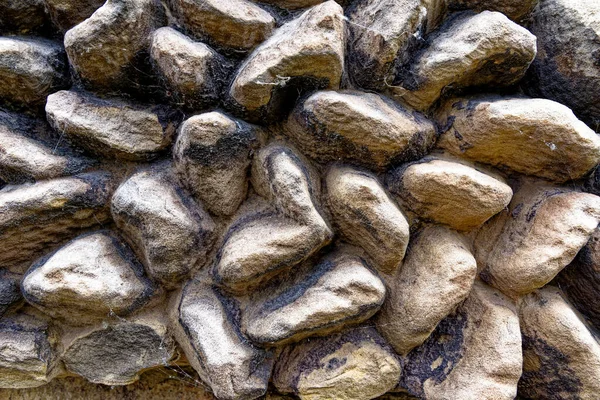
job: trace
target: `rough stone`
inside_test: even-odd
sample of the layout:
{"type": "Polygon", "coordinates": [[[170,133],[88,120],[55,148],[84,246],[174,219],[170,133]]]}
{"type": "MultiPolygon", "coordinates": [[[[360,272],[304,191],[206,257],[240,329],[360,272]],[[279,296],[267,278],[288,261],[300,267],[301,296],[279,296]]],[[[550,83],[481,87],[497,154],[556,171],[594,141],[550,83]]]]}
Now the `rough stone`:
{"type": "Polygon", "coordinates": [[[110,219],[108,206],[113,184],[110,173],[102,172],[94,172],[67,178],[62,178],[14,187],[6,187],[0,191],[0,267],[13,267],[23,262],[30,262],[43,251],[70,238],[84,228],[100,225],[110,219]]]}
{"type": "Polygon", "coordinates": [[[421,346],[409,354],[406,365],[403,371],[402,383],[413,394],[424,400],[442,399],[481,400],[512,400],[516,397],[522,362],[521,337],[519,330],[519,321],[515,305],[506,296],[476,280],[468,299],[458,308],[456,313],[441,322],[432,336],[421,346]]]}
{"type": "Polygon", "coordinates": [[[342,7],[331,0],[309,9],[296,18],[277,29],[271,37],[254,50],[241,66],[230,88],[229,93],[235,103],[251,113],[269,113],[279,107],[278,103],[285,97],[283,88],[292,86],[290,81],[304,83],[303,89],[310,87],[335,89],[339,87],[344,68],[345,26],[342,7]]]}
{"type": "Polygon", "coordinates": [[[210,250],[213,240],[214,222],[206,212],[177,187],[175,177],[168,165],[160,164],[157,166],[144,169],[137,172],[119,186],[112,199],[111,209],[113,218],[118,227],[132,244],[150,277],[159,282],[168,289],[172,289],[194,269],[205,262],[204,258],[210,250]]]}
{"type": "Polygon", "coordinates": [[[425,116],[403,107],[384,97],[376,94],[352,91],[322,91],[314,94],[297,106],[287,122],[286,134],[308,155],[322,161],[348,161],[376,169],[384,169],[392,163],[421,158],[434,143],[436,136],[435,126],[425,116]]]}
{"type": "Polygon", "coordinates": [[[541,0],[534,14],[530,29],[538,38],[538,54],[530,69],[531,80],[527,86],[534,96],[545,97],[567,105],[583,120],[597,131],[600,126],[600,64],[597,59],[600,52],[600,3],[595,0],[541,0]]]}
{"type": "Polygon", "coordinates": [[[126,385],[136,381],[143,370],[159,366],[167,365],[174,356],[174,342],[168,332],[166,319],[163,314],[156,310],[127,320],[120,318],[117,322],[69,331],[62,339],[62,344],[64,351],[61,356],[67,370],[83,377],[91,382],[107,385],[126,385]]]}
{"type": "Polygon", "coordinates": [[[45,4],[48,11],[54,23],[61,31],[65,32],[74,26],[82,22],[88,18],[99,8],[105,3],[105,0],[42,0],[45,4]]]}
{"type": "Polygon", "coordinates": [[[188,37],[169,27],[164,27],[155,31],[151,38],[150,56],[173,100],[178,105],[193,108],[204,108],[217,102],[222,85],[226,78],[228,71],[228,64],[223,57],[204,43],[195,42],[188,37]]]}
{"type": "Polygon", "coordinates": [[[159,2],[152,0],[107,0],[105,4],[85,20],[66,32],[64,39],[65,48],[74,73],[87,86],[102,89],[113,89],[127,85],[128,68],[132,65],[140,52],[148,50],[149,38],[152,31],[161,25],[162,7],[159,2]]]}
{"type": "Polygon", "coordinates": [[[344,400],[377,398],[397,385],[401,372],[401,365],[394,352],[373,327],[358,327],[324,338],[313,338],[285,348],[279,358],[275,368],[273,382],[280,392],[297,394],[302,400],[335,399],[344,400]]]}
{"type": "Polygon", "coordinates": [[[0,318],[6,313],[19,304],[23,299],[20,288],[20,284],[21,276],[18,274],[12,273],[4,269],[0,269],[0,318]]]}
{"type": "Polygon", "coordinates": [[[269,37],[275,26],[275,20],[270,13],[251,2],[246,0],[230,0],[226,1],[216,0],[173,0],[174,7],[183,25],[191,34],[215,45],[242,51],[247,51],[251,50],[269,37]]]}
{"type": "Polygon", "coordinates": [[[499,178],[492,177],[473,167],[450,160],[432,158],[421,160],[413,164],[402,166],[392,171],[385,180],[391,192],[398,195],[407,207],[423,218],[445,224],[457,230],[468,231],[478,227],[494,215],[503,210],[509,203],[513,194],[512,189],[499,178]]]}
{"type": "Polygon", "coordinates": [[[47,17],[43,0],[5,0],[0,3],[0,35],[14,34],[18,34],[22,35],[34,33],[44,27],[47,21],[47,17]]]}
{"type": "Polygon", "coordinates": [[[527,398],[556,400],[595,399],[600,391],[600,346],[581,318],[565,300],[561,292],[556,288],[549,286],[525,296],[521,301],[519,313],[523,340],[523,375],[519,383],[519,395],[527,398]]]}
{"type": "Polygon", "coordinates": [[[499,87],[512,85],[522,78],[536,55],[536,37],[524,28],[509,20],[506,16],[497,12],[484,11],[475,15],[469,12],[460,13],[448,19],[440,29],[428,37],[425,47],[405,66],[400,69],[393,86],[390,91],[405,102],[420,110],[427,110],[447,89],[458,89],[476,86],[493,85],[499,87]]]}
{"type": "Polygon", "coordinates": [[[550,100],[515,97],[479,96],[475,97],[449,100],[438,113],[437,118],[444,131],[438,142],[439,146],[460,157],[474,161],[505,167],[517,172],[559,182],[563,182],[580,178],[595,167],[600,160],[600,138],[565,106],[550,100]]]}
{"type": "Polygon", "coordinates": [[[300,340],[308,336],[323,335],[340,330],[343,326],[364,321],[377,312],[383,303],[386,293],[385,285],[375,274],[368,269],[360,258],[341,249],[316,262],[309,261],[294,274],[282,277],[264,290],[257,293],[251,298],[251,303],[242,314],[242,330],[252,341],[265,345],[279,345],[300,340]]]}
{"type": "Polygon", "coordinates": [[[102,231],[78,237],[55,252],[35,262],[25,275],[21,285],[24,296],[28,302],[48,315],[72,325],[79,326],[101,321],[112,315],[124,316],[133,312],[144,306],[156,292],[156,286],[145,277],[143,267],[135,258],[131,250],[115,235],[107,231],[102,231]]]}
{"type": "Polygon", "coordinates": [[[412,242],[406,261],[390,283],[389,295],[381,311],[376,318],[377,328],[399,354],[406,354],[415,347],[421,345],[431,334],[442,320],[455,310],[458,305],[468,296],[477,273],[477,265],[465,239],[455,232],[441,226],[431,226],[422,230],[412,242]]]}
{"type": "Polygon", "coordinates": [[[203,202],[211,213],[219,215],[231,215],[235,212],[246,197],[248,186],[248,176],[252,152],[258,145],[258,128],[239,120],[234,119],[220,112],[211,112],[194,116],[182,123],[173,152],[174,163],[181,181],[190,191],[196,199],[203,202]]]}
{"type": "Polygon", "coordinates": [[[538,4],[539,0],[448,0],[448,7],[451,11],[468,9],[480,12],[485,10],[501,12],[514,21],[519,22],[527,18],[532,12],[538,4]]]}
{"type": "Polygon", "coordinates": [[[335,166],[330,169],[326,175],[327,199],[337,230],[352,244],[362,247],[373,261],[375,266],[384,273],[389,274],[394,272],[400,265],[404,257],[409,240],[409,224],[402,212],[386,192],[375,176],[369,173],[346,166],[335,166]]]}
{"type": "Polygon", "coordinates": [[[118,158],[130,160],[148,160],[156,156],[170,145],[176,129],[176,122],[170,119],[170,111],[160,106],[150,108],[116,99],[110,100],[101,99],[86,93],[71,91],[60,91],[49,96],[46,105],[46,112],[48,120],[54,129],[65,134],[67,138],[96,155],[108,158],[118,158]]]}
{"type": "Polygon", "coordinates": [[[67,61],[63,47],[58,43],[46,39],[26,37],[0,37],[0,80],[2,84],[0,88],[0,101],[20,106],[24,105],[33,106],[40,106],[49,94],[67,85],[69,81],[67,73],[67,61]]]}
{"type": "Polygon", "coordinates": [[[563,188],[531,184],[525,186],[516,193],[508,210],[501,213],[484,225],[477,235],[475,243],[476,256],[481,270],[480,277],[509,296],[523,295],[547,284],[567,265],[573,260],[580,249],[586,244],[596,228],[600,219],[600,197],[563,188]]]}
{"type": "Polygon", "coordinates": [[[191,281],[183,288],[181,296],[176,302],[170,313],[172,328],[188,359],[203,381],[209,385],[217,398],[225,400],[244,399],[255,399],[265,394],[273,365],[274,357],[272,352],[254,347],[239,331],[239,306],[233,298],[228,298],[210,284],[200,279],[191,281]]]}

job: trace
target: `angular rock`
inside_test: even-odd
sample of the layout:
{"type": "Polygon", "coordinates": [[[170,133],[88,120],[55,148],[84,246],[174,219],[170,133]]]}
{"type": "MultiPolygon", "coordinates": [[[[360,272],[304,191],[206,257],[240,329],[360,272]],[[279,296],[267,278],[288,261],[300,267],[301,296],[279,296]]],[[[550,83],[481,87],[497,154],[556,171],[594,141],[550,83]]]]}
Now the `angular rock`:
{"type": "Polygon", "coordinates": [[[20,285],[21,276],[18,274],[12,273],[5,269],[0,269],[0,318],[8,311],[20,303],[23,298],[21,294],[20,285]]]}
{"type": "Polygon", "coordinates": [[[51,331],[46,321],[31,314],[20,313],[9,317],[3,317],[0,321],[0,387],[20,389],[41,386],[53,379],[57,372],[56,339],[55,332],[51,331]]]}
{"type": "Polygon", "coordinates": [[[536,54],[536,37],[524,28],[511,21],[501,13],[485,11],[475,15],[469,12],[460,13],[451,18],[437,31],[429,36],[425,47],[408,64],[401,68],[390,91],[405,102],[419,110],[427,110],[447,90],[486,85],[494,85],[494,87],[509,86],[519,81],[524,75],[536,54]]]}
{"type": "Polygon", "coordinates": [[[296,18],[277,29],[270,38],[260,45],[242,64],[230,88],[229,94],[236,103],[250,113],[269,113],[279,107],[279,102],[285,97],[283,88],[290,82],[302,82],[304,90],[309,87],[335,89],[339,87],[344,68],[345,27],[343,19],[343,8],[331,0],[311,8],[296,18]]]}
{"type": "Polygon", "coordinates": [[[191,280],[184,288],[181,296],[171,310],[171,326],[188,359],[203,381],[209,385],[217,398],[226,400],[243,399],[254,399],[265,394],[273,366],[274,356],[271,351],[260,349],[252,345],[240,332],[238,319],[239,311],[237,302],[232,298],[227,298],[210,284],[200,280],[191,280]]]}
{"type": "Polygon", "coordinates": [[[542,0],[533,16],[530,29],[538,38],[538,54],[531,67],[529,76],[531,80],[527,86],[533,96],[549,98],[566,105],[570,108],[593,129],[597,131],[600,125],[600,64],[598,60],[600,53],[600,3],[595,0],[542,0]]]}
{"type": "Polygon", "coordinates": [[[169,27],[164,27],[155,31],[151,38],[150,56],[172,97],[175,103],[179,105],[184,105],[191,108],[202,108],[217,102],[221,87],[226,78],[228,71],[228,63],[215,51],[203,43],[193,41],[188,37],[169,27]]]}
{"type": "Polygon", "coordinates": [[[600,160],[600,139],[596,133],[575,117],[571,110],[564,106],[551,100],[514,97],[480,96],[448,100],[437,115],[438,122],[444,129],[437,145],[453,154],[470,160],[507,168],[517,172],[559,182],[563,182],[580,178],[596,166],[600,160]]]}
{"type": "Polygon", "coordinates": [[[43,0],[54,23],[61,31],[65,32],[74,26],[82,22],[88,18],[99,8],[105,3],[105,0],[43,0]]]}
{"type": "Polygon", "coordinates": [[[409,224],[402,212],[390,197],[378,181],[372,174],[344,166],[340,167],[336,166],[331,168],[326,176],[327,196],[329,207],[338,231],[352,244],[362,247],[373,260],[376,267],[384,273],[389,274],[394,272],[399,266],[404,257],[409,240],[409,224]]]}
{"type": "Polygon", "coordinates": [[[190,191],[197,200],[203,202],[211,213],[219,215],[230,215],[234,213],[246,197],[248,186],[248,174],[253,150],[258,146],[257,128],[242,121],[234,119],[220,112],[211,112],[194,116],[182,123],[173,152],[174,163],[181,181],[190,191]]]}
{"type": "Polygon", "coordinates": [[[435,141],[436,133],[434,125],[422,115],[405,108],[382,96],[376,94],[352,91],[322,91],[314,94],[297,106],[288,120],[286,133],[304,153],[323,162],[334,161],[348,161],[376,169],[385,169],[389,164],[421,158],[435,141]]]}
{"type": "Polygon", "coordinates": [[[349,324],[359,323],[368,319],[379,310],[385,298],[386,290],[382,281],[368,269],[360,258],[344,251],[338,251],[320,260],[316,265],[309,261],[294,274],[282,278],[254,295],[250,304],[242,314],[242,330],[252,341],[265,345],[279,345],[300,340],[309,336],[330,334],[349,324]]]}
{"type": "Polygon", "coordinates": [[[68,139],[96,155],[108,158],[118,158],[130,160],[148,160],[154,157],[170,145],[176,129],[176,123],[170,119],[170,113],[168,109],[160,106],[149,108],[119,100],[106,100],[98,98],[86,93],[71,91],[60,91],[49,96],[46,105],[46,112],[48,120],[54,129],[65,134],[68,139]]]}
{"type": "Polygon", "coordinates": [[[63,47],[58,43],[46,39],[23,37],[0,37],[0,82],[0,101],[21,106],[36,106],[41,105],[49,94],[67,85],[69,81],[67,63],[63,47]]]}
{"type": "Polygon", "coordinates": [[[513,400],[517,393],[517,384],[520,378],[522,361],[521,338],[516,307],[510,300],[499,292],[481,283],[476,281],[468,298],[454,314],[443,320],[430,338],[421,346],[410,353],[403,371],[402,386],[407,387],[410,393],[424,400],[445,399],[478,400],[484,399],[503,400],[513,400]]]}
{"type": "Polygon", "coordinates": [[[178,282],[187,277],[196,266],[205,262],[204,258],[212,246],[215,224],[211,218],[203,209],[184,194],[176,184],[176,178],[167,165],[160,164],[157,166],[140,170],[120,185],[113,195],[111,209],[113,218],[117,226],[132,244],[150,277],[159,282],[167,289],[176,288],[178,282]]]}
{"type": "Polygon", "coordinates": [[[512,189],[499,178],[495,178],[467,165],[449,160],[430,158],[397,168],[388,175],[386,182],[392,193],[397,194],[408,208],[412,210],[422,218],[445,224],[456,230],[467,231],[478,227],[494,215],[503,210],[509,203],[513,194],[512,189]]]}
{"type": "Polygon", "coordinates": [[[30,262],[42,252],[54,245],[60,244],[85,228],[100,225],[110,219],[108,204],[113,188],[112,176],[105,172],[94,172],[67,178],[62,178],[14,187],[6,187],[0,191],[0,267],[13,267],[23,262],[30,262]]]}
{"type": "Polygon", "coordinates": [[[523,374],[519,384],[519,395],[535,399],[595,399],[600,391],[600,347],[594,335],[590,332],[581,318],[564,299],[561,292],[556,288],[549,286],[521,298],[519,311],[523,343],[523,374]]]}
{"type": "Polygon", "coordinates": [[[5,0],[0,3],[0,35],[15,34],[23,35],[38,31],[43,28],[47,21],[47,17],[43,0],[5,0]]]}
{"type": "Polygon", "coordinates": [[[251,2],[246,0],[230,0],[226,1],[216,0],[174,0],[173,4],[181,22],[187,30],[193,35],[220,47],[230,48],[242,51],[249,51],[269,37],[275,26],[275,20],[270,13],[251,2]]]}
{"type": "Polygon", "coordinates": [[[396,387],[401,373],[401,365],[394,352],[373,327],[358,327],[324,338],[313,338],[285,348],[279,358],[275,368],[273,380],[276,387],[280,392],[297,394],[301,399],[373,399],[396,387]]]}
{"type": "Polygon", "coordinates": [[[70,331],[63,339],[63,346],[64,350],[61,357],[68,371],[81,376],[93,383],[108,385],[127,385],[138,380],[141,373],[145,370],[155,367],[168,365],[174,355],[175,349],[174,342],[168,332],[166,317],[156,310],[130,319],[120,319],[116,322],[70,331]]]}
{"type": "Polygon", "coordinates": [[[460,10],[473,10],[479,12],[486,10],[493,11],[497,11],[502,13],[514,21],[519,22],[523,20],[530,15],[540,0],[450,0],[448,3],[448,7],[451,11],[460,10]]]}
{"type": "Polygon", "coordinates": [[[350,9],[348,24],[349,31],[348,64],[350,75],[359,86],[375,90],[382,90],[393,84],[397,67],[407,62],[410,51],[416,44],[417,39],[425,28],[427,13],[427,3],[422,0],[368,0],[359,2],[350,9]]]}
{"type": "Polygon", "coordinates": [[[563,188],[535,185],[527,185],[516,193],[508,210],[500,214],[483,226],[475,239],[475,247],[481,278],[510,296],[514,297],[528,293],[547,284],[567,265],[573,260],[578,252],[589,240],[600,220],[600,197],[563,188]]]}
{"type": "Polygon", "coordinates": [[[127,78],[128,70],[134,62],[139,53],[147,50],[150,36],[153,30],[162,25],[162,6],[159,2],[152,0],[107,0],[105,4],[84,21],[67,31],[64,38],[64,44],[71,65],[77,77],[87,86],[99,89],[112,89],[127,86],[129,82],[127,78]]]}
{"type": "Polygon", "coordinates": [[[442,320],[455,310],[458,305],[468,296],[477,273],[477,265],[465,239],[455,232],[441,226],[430,226],[421,231],[411,244],[410,251],[403,265],[390,283],[390,292],[382,310],[376,318],[377,328],[399,354],[406,354],[415,347],[421,345],[431,334],[442,320]]]}
{"type": "Polygon", "coordinates": [[[85,325],[104,320],[113,315],[122,316],[132,313],[144,306],[156,292],[156,287],[144,274],[143,266],[136,260],[131,250],[115,235],[107,231],[103,231],[80,236],[55,252],[34,263],[24,276],[21,286],[25,299],[32,305],[54,318],[75,326],[85,325]]]}

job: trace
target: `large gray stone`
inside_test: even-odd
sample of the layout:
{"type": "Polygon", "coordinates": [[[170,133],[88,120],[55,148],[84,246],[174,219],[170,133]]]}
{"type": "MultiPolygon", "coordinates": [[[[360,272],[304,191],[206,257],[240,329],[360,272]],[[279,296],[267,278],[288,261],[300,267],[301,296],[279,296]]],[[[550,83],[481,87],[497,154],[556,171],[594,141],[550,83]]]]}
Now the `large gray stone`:
{"type": "Polygon", "coordinates": [[[39,0],[44,2],[53,22],[60,30],[64,32],[87,19],[99,8],[107,1],[105,0],[39,0]]]}

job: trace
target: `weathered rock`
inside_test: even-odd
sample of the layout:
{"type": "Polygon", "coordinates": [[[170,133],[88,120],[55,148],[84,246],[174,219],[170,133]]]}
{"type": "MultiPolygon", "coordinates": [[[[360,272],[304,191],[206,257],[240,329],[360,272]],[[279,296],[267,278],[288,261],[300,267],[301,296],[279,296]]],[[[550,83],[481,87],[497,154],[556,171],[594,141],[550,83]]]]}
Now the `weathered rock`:
{"type": "Polygon", "coordinates": [[[560,182],[577,179],[584,175],[600,162],[600,138],[589,128],[575,117],[571,110],[560,104],[549,100],[514,97],[480,96],[476,97],[449,100],[442,108],[437,117],[438,121],[444,132],[438,142],[439,146],[458,156],[474,161],[505,167],[517,172],[560,182]]]}
{"type": "Polygon", "coordinates": [[[422,0],[368,0],[359,2],[350,9],[348,25],[350,35],[348,43],[348,67],[352,78],[358,85],[370,89],[382,90],[393,84],[397,67],[408,61],[409,50],[415,45],[417,39],[425,29],[427,13],[427,2],[422,0]]]}
{"type": "Polygon", "coordinates": [[[145,277],[143,267],[135,258],[131,250],[115,235],[107,231],[102,231],[78,237],[55,252],[34,263],[24,276],[21,286],[25,299],[34,306],[54,318],[75,326],[85,325],[101,321],[112,315],[124,316],[137,310],[144,306],[156,292],[156,286],[145,277]]]}
{"type": "Polygon", "coordinates": [[[43,251],[70,238],[82,229],[102,224],[111,218],[108,206],[113,184],[110,174],[103,172],[95,172],[67,178],[62,178],[14,187],[6,187],[0,191],[0,267],[13,267],[23,262],[30,262],[43,251]]]}
{"type": "Polygon", "coordinates": [[[333,216],[333,221],[338,230],[350,243],[362,247],[373,261],[375,266],[384,273],[393,273],[399,266],[404,257],[409,240],[409,224],[402,212],[389,196],[373,174],[347,167],[335,167],[331,168],[326,176],[327,197],[330,210],[333,216]]]}
{"type": "Polygon", "coordinates": [[[303,89],[310,87],[335,89],[339,87],[344,68],[345,27],[342,7],[331,0],[311,8],[296,18],[276,30],[273,35],[256,49],[241,66],[230,88],[229,94],[237,104],[249,112],[268,113],[276,109],[284,94],[282,89],[291,81],[298,81],[304,84],[303,89]]]}
{"type": "Polygon", "coordinates": [[[499,178],[497,179],[465,164],[442,159],[430,158],[394,169],[386,178],[386,182],[391,192],[398,195],[407,207],[423,218],[448,225],[454,229],[465,231],[471,230],[481,225],[491,217],[504,209],[509,203],[513,194],[512,189],[499,178]]]}
{"type": "Polygon", "coordinates": [[[451,11],[458,10],[464,10],[468,9],[480,12],[485,10],[501,12],[514,21],[519,22],[529,16],[537,5],[539,0],[448,0],[448,7],[451,11]]]}
{"type": "Polygon", "coordinates": [[[8,317],[3,317],[0,321],[0,388],[27,388],[41,386],[50,381],[56,374],[57,357],[55,353],[56,343],[55,333],[50,330],[46,321],[30,314],[22,313],[8,317]]]}
{"type": "Polygon", "coordinates": [[[0,35],[13,34],[18,34],[23,35],[38,31],[43,27],[47,21],[47,17],[43,0],[5,0],[0,3],[0,35]]]}
{"type": "Polygon", "coordinates": [[[127,320],[121,319],[113,323],[100,325],[77,330],[70,330],[63,338],[63,346],[64,350],[61,357],[68,371],[79,375],[94,383],[98,383],[106,385],[126,385],[138,380],[141,372],[150,368],[167,365],[174,355],[174,342],[168,332],[166,317],[156,310],[127,320]]]}
{"type": "Polygon", "coordinates": [[[219,215],[230,215],[234,213],[245,198],[248,187],[248,174],[253,150],[258,146],[257,128],[242,121],[234,119],[220,112],[211,112],[191,117],[181,125],[173,153],[174,163],[181,181],[190,191],[196,199],[203,202],[211,213],[219,215]]]}
{"type": "Polygon", "coordinates": [[[291,149],[277,143],[273,143],[261,149],[254,158],[252,176],[254,189],[274,207],[267,207],[261,200],[245,204],[226,232],[213,272],[215,281],[232,292],[238,294],[246,293],[262,284],[269,279],[301,262],[331,241],[333,233],[322,217],[314,201],[319,197],[320,183],[315,171],[291,149]]]}
{"type": "Polygon", "coordinates": [[[519,313],[523,340],[523,374],[519,384],[519,395],[527,398],[556,400],[561,399],[596,399],[600,390],[600,345],[580,317],[563,298],[561,292],[556,288],[549,286],[526,296],[521,300],[519,313]]]}
{"type": "Polygon", "coordinates": [[[518,317],[515,305],[499,292],[481,283],[476,281],[468,298],[458,309],[456,313],[443,320],[430,338],[421,346],[410,353],[403,371],[402,385],[407,387],[411,393],[424,400],[443,399],[480,400],[513,400],[517,393],[517,386],[521,373],[522,356],[518,317]]]}
{"type": "Polygon", "coordinates": [[[531,82],[527,86],[534,96],[549,98],[568,106],[582,119],[597,131],[600,123],[600,64],[598,60],[600,52],[600,3],[595,0],[540,0],[539,6],[534,14],[530,29],[538,38],[538,54],[530,69],[531,82]]]}
{"type": "Polygon", "coordinates": [[[600,219],[600,197],[593,195],[550,186],[527,185],[516,193],[508,210],[499,214],[483,226],[476,238],[475,247],[481,278],[510,296],[523,295],[545,285],[573,260],[578,252],[587,242],[596,228],[600,219]]]}
{"type": "Polygon", "coordinates": [[[358,327],[324,338],[312,338],[285,348],[279,358],[275,368],[273,382],[280,392],[297,394],[301,399],[337,399],[341,400],[360,399],[373,399],[394,388],[398,383],[401,372],[401,366],[394,352],[373,327],[358,327]]]}
{"type": "Polygon", "coordinates": [[[140,52],[147,50],[150,36],[153,30],[160,26],[163,12],[160,2],[152,0],[107,0],[105,4],[85,20],[66,32],[64,40],[65,48],[70,62],[77,77],[87,86],[102,89],[113,89],[127,85],[128,70],[140,52]]]}
{"type": "Polygon", "coordinates": [[[338,251],[324,258],[314,265],[309,261],[293,275],[283,277],[252,297],[251,302],[242,315],[242,330],[254,342],[267,345],[279,345],[300,340],[308,336],[323,335],[339,330],[345,325],[362,322],[379,310],[385,298],[386,290],[382,281],[368,269],[360,258],[344,251],[338,251]]]}
{"type": "Polygon", "coordinates": [[[4,111],[0,110],[0,179],[10,183],[21,183],[27,181],[43,180],[73,174],[80,172],[92,164],[90,160],[75,154],[68,148],[61,145],[60,138],[54,138],[45,122],[19,114],[4,111]]]}
{"type": "Polygon", "coordinates": [[[244,0],[229,0],[225,2],[220,0],[173,0],[174,8],[186,30],[193,35],[209,42],[214,45],[244,51],[249,51],[269,37],[275,26],[275,20],[270,13],[250,1],[244,0]]]}
{"type": "Polygon", "coordinates": [[[98,98],[86,93],[71,91],[61,91],[48,96],[46,111],[48,120],[54,129],[65,134],[67,138],[96,155],[108,158],[119,158],[131,160],[147,160],[154,157],[170,145],[176,129],[176,122],[170,119],[170,110],[160,106],[149,108],[119,100],[106,100],[98,98]]]}
{"type": "Polygon", "coordinates": [[[186,277],[197,266],[205,262],[204,258],[209,251],[213,241],[214,222],[205,211],[182,192],[175,184],[176,180],[168,165],[160,164],[157,166],[140,170],[120,185],[112,199],[111,209],[113,218],[118,227],[130,241],[144,265],[149,276],[169,289],[177,287],[177,283],[186,277]]]}
{"type": "Polygon", "coordinates": [[[228,64],[223,57],[204,43],[195,42],[186,36],[169,27],[164,27],[155,31],[151,38],[150,56],[166,86],[171,92],[174,102],[179,105],[184,105],[190,108],[202,108],[217,102],[220,91],[228,71],[228,64]]]}
{"type": "Polygon", "coordinates": [[[64,50],[60,44],[46,39],[23,37],[0,37],[0,82],[0,101],[17,105],[37,106],[41,104],[49,94],[67,85],[69,81],[67,73],[67,62],[64,50]]]}
{"type": "Polygon", "coordinates": [[[306,154],[321,161],[349,161],[372,168],[384,169],[392,163],[421,158],[435,141],[436,133],[434,125],[421,114],[405,108],[382,96],[376,94],[352,91],[322,91],[314,94],[298,105],[288,120],[286,133],[298,146],[306,154]]]}
{"type": "Polygon", "coordinates": [[[460,13],[450,19],[437,31],[430,35],[425,46],[399,73],[390,91],[410,105],[420,110],[428,109],[448,88],[457,89],[474,86],[491,85],[495,87],[508,86],[518,82],[524,75],[536,54],[536,37],[524,28],[511,21],[501,13],[485,11],[475,15],[469,12],[460,13]]]}
{"type": "Polygon", "coordinates": [[[61,31],[65,32],[74,26],[82,22],[88,18],[99,8],[105,3],[105,0],[39,0],[44,2],[53,22],[61,31]]]}
{"type": "Polygon", "coordinates": [[[21,276],[10,272],[4,269],[0,269],[0,318],[9,310],[21,302],[22,298],[20,287],[21,276]]]}
{"type": "Polygon", "coordinates": [[[448,316],[469,294],[477,273],[477,264],[464,238],[455,232],[440,226],[425,227],[412,242],[409,253],[403,265],[390,283],[390,294],[376,320],[377,328],[399,354],[406,354],[415,347],[421,345],[431,334],[442,320],[448,316]]]}

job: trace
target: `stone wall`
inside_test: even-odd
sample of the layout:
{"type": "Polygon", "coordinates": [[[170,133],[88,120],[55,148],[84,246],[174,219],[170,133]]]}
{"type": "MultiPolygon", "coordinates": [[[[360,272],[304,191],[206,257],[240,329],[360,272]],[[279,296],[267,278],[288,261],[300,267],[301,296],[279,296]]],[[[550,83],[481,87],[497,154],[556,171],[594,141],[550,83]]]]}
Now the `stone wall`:
{"type": "Polygon", "coordinates": [[[349,0],[1,0],[0,5],[0,399],[374,399],[483,400],[600,398],[600,175],[596,171],[600,158],[600,4],[596,0],[349,0]]]}

